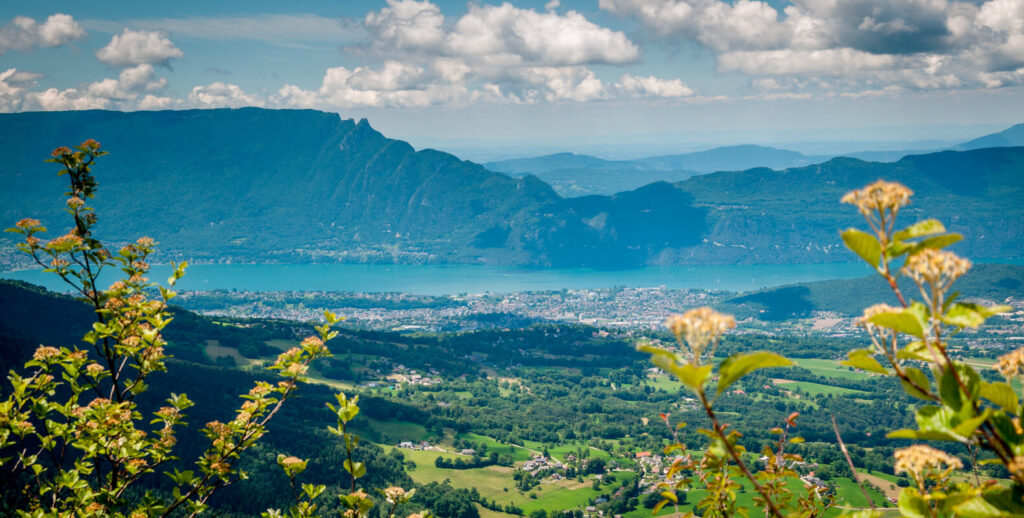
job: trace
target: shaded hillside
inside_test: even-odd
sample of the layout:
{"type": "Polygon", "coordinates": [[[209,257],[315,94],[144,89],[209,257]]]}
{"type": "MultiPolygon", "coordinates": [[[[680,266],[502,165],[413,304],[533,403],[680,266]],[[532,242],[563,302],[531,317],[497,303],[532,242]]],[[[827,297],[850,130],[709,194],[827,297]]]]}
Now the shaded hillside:
{"type": "MultiPolygon", "coordinates": [[[[728,300],[725,305],[738,312],[756,314],[761,319],[778,321],[806,316],[815,311],[833,311],[848,316],[860,315],[865,308],[879,302],[896,303],[894,295],[884,280],[877,276],[870,276],[856,279],[823,281],[778,287],[741,295],[728,300]]],[[[976,264],[967,275],[958,280],[953,289],[968,298],[977,297],[1000,303],[1009,297],[1024,298],[1024,266],[999,264],[976,264]]],[[[917,286],[904,277],[900,282],[900,289],[913,298],[917,296],[917,286]]]]}
{"type": "Polygon", "coordinates": [[[863,221],[852,207],[840,205],[838,201],[844,193],[881,178],[906,184],[915,191],[911,205],[900,212],[901,223],[907,224],[930,217],[939,218],[952,230],[967,237],[953,249],[975,258],[1012,258],[1024,255],[1024,208],[1017,201],[1024,198],[1024,148],[994,148],[965,152],[947,152],[908,156],[895,163],[872,163],[849,158],[837,158],[821,164],[778,171],[762,169],[704,175],[674,185],[692,195],[694,206],[708,209],[705,242],[696,247],[664,251],[664,260],[669,263],[693,261],[701,257],[714,256],[716,261],[757,263],[850,261],[853,257],[843,246],[839,237],[839,229],[863,225],[863,221]]]}
{"type": "Polygon", "coordinates": [[[535,177],[514,179],[436,150],[416,151],[405,142],[386,138],[364,121],[341,120],[337,115],[312,111],[240,109],[120,113],[100,111],[8,114],[1,117],[0,137],[12,151],[0,170],[7,187],[0,194],[0,219],[11,223],[25,216],[36,217],[61,230],[64,185],[52,165],[41,162],[54,146],[96,137],[111,153],[95,166],[100,189],[96,202],[101,237],[117,241],[151,234],[169,255],[197,259],[266,261],[271,260],[330,260],[430,262],[486,262],[508,264],[610,266],[574,253],[569,245],[594,249],[606,239],[561,207],[561,198],[535,177]],[[507,238],[477,249],[478,235],[499,224],[509,230],[507,238]]]}

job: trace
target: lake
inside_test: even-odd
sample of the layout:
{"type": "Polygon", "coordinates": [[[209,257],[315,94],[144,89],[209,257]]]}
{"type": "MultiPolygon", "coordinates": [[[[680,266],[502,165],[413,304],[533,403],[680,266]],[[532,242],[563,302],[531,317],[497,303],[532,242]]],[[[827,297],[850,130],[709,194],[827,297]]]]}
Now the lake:
{"type": "MultiPolygon", "coordinates": [[[[862,277],[872,272],[864,263],[831,263],[802,265],[759,265],[650,267],[627,270],[549,269],[509,268],[472,265],[376,265],[354,264],[202,264],[190,266],[177,288],[183,290],[309,291],[314,290],[362,292],[405,292],[430,295],[445,295],[469,293],[611,288],[616,286],[745,291],[793,283],[831,279],[862,277]]],[[[0,273],[0,278],[23,280],[57,291],[67,291],[66,285],[55,276],[36,269],[0,273]]],[[[169,266],[153,266],[151,278],[164,282],[171,272],[169,266]]],[[[119,271],[105,272],[100,285],[106,286],[113,282],[119,271]]]]}

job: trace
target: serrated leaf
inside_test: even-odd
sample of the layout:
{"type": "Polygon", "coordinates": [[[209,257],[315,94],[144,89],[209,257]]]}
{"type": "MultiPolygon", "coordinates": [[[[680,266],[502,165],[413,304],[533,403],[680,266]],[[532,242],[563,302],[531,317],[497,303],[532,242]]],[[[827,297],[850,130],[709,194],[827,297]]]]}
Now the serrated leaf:
{"type": "Polygon", "coordinates": [[[787,367],[793,365],[793,362],[775,353],[763,351],[761,352],[736,354],[723,361],[719,366],[719,380],[715,395],[720,394],[730,385],[752,371],[764,368],[779,367],[787,367]]]}
{"type": "Polygon", "coordinates": [[[863,259],[874,268],[878,267],[880,260],[882,251],[881,246],[876,237],[854,228],[850,228],[842,232],[841,237],[848,248],[863,259]]]}

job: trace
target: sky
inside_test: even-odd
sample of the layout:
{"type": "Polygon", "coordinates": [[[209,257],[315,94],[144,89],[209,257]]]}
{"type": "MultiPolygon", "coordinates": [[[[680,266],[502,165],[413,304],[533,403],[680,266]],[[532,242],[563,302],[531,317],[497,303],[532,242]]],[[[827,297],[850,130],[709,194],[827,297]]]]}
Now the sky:
{"type": "Polygon", "coordinates": [[[0,4],[0,112],[86,109],[143,110],[230,107],[307,108],[336,112],[347,118],[366,118],[387,136],[410,140],[414,145],[498,155],[541,150],[581,150],[609,156],[731,143],[801,143],[806,148],[825,141],[855,142],[852,146],[882,148],[960,141],[1024,121],[1024,0],[953,1],[939,0],[513,0],[247,1],[105,2],[8,0],[0,4]]]}

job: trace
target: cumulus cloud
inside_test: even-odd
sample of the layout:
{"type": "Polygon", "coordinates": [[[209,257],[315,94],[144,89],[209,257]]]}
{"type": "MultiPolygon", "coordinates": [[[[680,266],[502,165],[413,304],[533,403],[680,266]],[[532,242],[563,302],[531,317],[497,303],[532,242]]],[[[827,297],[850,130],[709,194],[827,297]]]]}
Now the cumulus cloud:
{"type": "MultiPolygon", "coordinates": [[[[634,19],[670,43],[693,40],[714,52],[721,71],[772,77],[788,76],[815,77],[832,76],[827,94],[880,95],[935,89],[991,87],[1014,84],[1015,73],[1024,65],[1024,0],[953,1],[939,0],[795,0],[781,10],[756,0],[599,0],[599,8],[621,17],[634,19]]],[[[819,88],[823,81],[780,82],[783,88],[819,88]]]]}
{"type": "Polygon", "coordinates": [[[426,0],[422,1],[412,0],[388,0],[388,6],[376,12],[372,11],[365,16],[365,25],[371,33],[374,45],[382,48],[418,51],[426,51],[438,49],[442,45],[446,35],[443,25],[444,18],[439,7],[426,0]]]}
{"type": "Polygon", "coordinates": [[[17,16],[0,28],[0,55],[10,50],[28,50],[38,47],[56,47],[78,39],[86,37],[86,33],[70,15],[57,13],[48,17],[44,23],[40,24],[31,18],[23,16],[17,16]]]}
{"type": "Polygon", "coordinates": [[[639,59],[639,48],[621,32],[601,27],[591,22],[578,12],[570,11],[563,15],[552,12],[539,13],[532,10],[520,9],[506,3],[499,6],[470,6],[469,11],[455,24],[446,41],[447,49],[452,55],[483,61],[496,58],[516,61],[535,66],[567,66],[591,64],[627,64],[639,59]]]}
{"type": "Polygon", "coordinates": [[[152,65],[159,65],[168,66],[171,59],[184,57],[184,53],[173,44],[165,33],[156,31],[136,31],[129,29],[125,29],[122,33],[114,35],[108,44],[97,51],[96,55],[99,60],[113,66],[152,65]]]}
{"type": "Polygon", "coordinates": [[[188,101],[195,106],[210,108],[235,107],[250,106],[264,106],[264,101],[257,96],[244,92],[238,85],[220,82],[216,82],[209,85],[194,87],[189,94],[188,101]]]}
{"type": "Polygon", "coordinates": [[[302,107],[393,106],[459,105],[481,101],[522,103],[598,101],[620,95],[631,97],[677,97],[691,91],[679,80],[628,77],[626,86],[606,84],[589,67],[593,65],[623,66],[640,60],[640,48],[624,34],[595,24],[576,11],[557,13],[560,2],[549,2],[544,12],[519,8],[507,2],[500,5],[470,5],[464,15],[448,23],[439,7],[427,0],[388,0],[385,7],[367,14],[363,22],[373,41],[362,49],[387,60],[375,67],[335,67],[327,70],[319,89],[311,90],[288,84],[267,100],[271,105],[302,107]]]}
{"type": "Polygon", "coordinates": [[[639,97],[650,97],[673,98],[693,96],[696,93],[679,79],[666,80],[658,78],[654,76],[642,77],[638,77],[627,74],[623,74],[616,86],[631,95],[639,97]]]}

